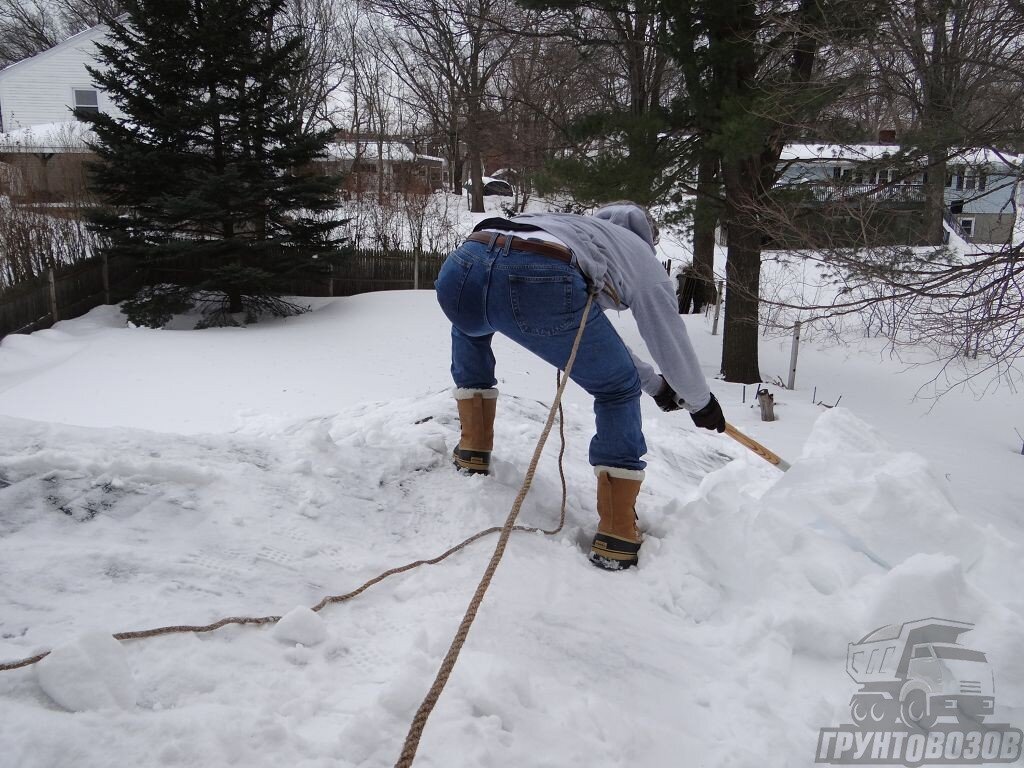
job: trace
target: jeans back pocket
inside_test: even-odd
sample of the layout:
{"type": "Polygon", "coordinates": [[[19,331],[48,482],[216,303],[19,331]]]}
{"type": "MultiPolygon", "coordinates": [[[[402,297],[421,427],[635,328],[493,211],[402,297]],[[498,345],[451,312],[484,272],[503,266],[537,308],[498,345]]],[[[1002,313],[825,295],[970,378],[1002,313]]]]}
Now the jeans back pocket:
{"type": "Polygon", "coordinates": [[[519,329],[525,334],[548,336],[560,334],[574,326],[573,298],[574,276],[569,274],[525,275],[511,274],[508,279],[510,287],[512,311],[519,329]]]}

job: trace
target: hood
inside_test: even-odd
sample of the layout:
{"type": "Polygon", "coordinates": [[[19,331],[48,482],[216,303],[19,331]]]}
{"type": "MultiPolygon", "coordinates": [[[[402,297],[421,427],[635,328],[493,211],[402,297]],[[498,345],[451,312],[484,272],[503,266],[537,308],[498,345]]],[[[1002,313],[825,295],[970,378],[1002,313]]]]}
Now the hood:
{"type": "Polygon", "coordinates": [[[605,220],[629,230],[638,236],[654,251],[654,235],[644,210],[637,205],[619,204],[614,204],[600,208],[593,214],[594,218],[605,220]]]}

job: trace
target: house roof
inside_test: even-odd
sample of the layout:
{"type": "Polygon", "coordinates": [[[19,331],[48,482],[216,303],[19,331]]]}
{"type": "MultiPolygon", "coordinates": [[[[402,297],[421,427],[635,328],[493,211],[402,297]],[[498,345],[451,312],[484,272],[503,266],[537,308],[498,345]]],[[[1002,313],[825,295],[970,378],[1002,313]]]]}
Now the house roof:
{"type": "Polygon", "coordinates": [[[0,153],[82,153],[90,151],[86,143],[96,140],[94,132],[84,123],[73,120],[37,125],[0,134],[0,153]]]}
{"type": "Polygon", "coordinates": [[[105,36],[109,29],[105,24],[99,24],[74,35],[52,47],[35,55],[11,64],[0,70],[0,81],[22,68],[45,59],[62,49],[105,36]]]}

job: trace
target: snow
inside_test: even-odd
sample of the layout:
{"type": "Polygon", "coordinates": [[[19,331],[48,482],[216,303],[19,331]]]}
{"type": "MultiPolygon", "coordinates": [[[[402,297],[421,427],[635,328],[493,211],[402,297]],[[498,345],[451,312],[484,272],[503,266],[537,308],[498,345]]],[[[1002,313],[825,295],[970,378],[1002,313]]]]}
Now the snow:
{"type": "Polygon", "coordinates": [[[96,140],[95,134],[87,124],[76,120],[36,125],[0,134],[0,152],[71,152],[84,153],[89,151],[87,144],[96,140]]]}
{"type": "MultiPolygon", "coordinates": [[[[500,376],[494,476],[462,477],[448,463],[459,432],[448,370],[448,328],[430,291],[399,291],[336,299],[304,299],[313,312],[244,328],[181,331],[126,328],[115,307],[103,307],[30,336],[8,336],[0,348],[0,661],[59,648],[39,667],[0,673],[0,764],[25,768],[110,765],[391,766],[495,543],[485,539],[442,563],[388,579],[350,601],[309,612],[324,595],[345,593],[386,569],[436,554],[505,517],[519,488],[556,384],[553,370],[500,338],[494,341],[500,376]],[[110,644],[99,634],[244,616],[282,615],[278,624],[110,644]]],[[[637,507],[646,535],[640,568],[613,575],[590,567],[585,558],[596,520],[593,476],[586,457],[593,419],[589,398],[573,385],[566,390],[567,524],[556,536],[520,533],[512,539],[447,689],[427,726],[417,766],[811,766],[819,729],[848,721],[852,685],[845,672],[846,645],[880,626],[932,616],[975,622],[969,643],[987,654],[995,674],[997,722],[1024,723],[1024,578],[1019,567],[1024,531],[1018,393],[1003,386],[980,398],[959,389],[934,402],[914,396],[940,369],[924,352],[895,360],[871,339],[838,347],[804,345],[795,392],[772,386],[779,421],[760,423],[751,388],[711,381],[730,421],[794,464],[785,476],[724,436],[696,430],[684,414],[662,414],[647,397],[643,405],[650,464],[637,507]]],[[[553,526],[559,510],[558,439],[553,434],[520,517],[523,524],[553,526]]],[[[709,377],[716,372],[721,336],[710,335],[710,317],[687,316],[686,321],[709,377]]],[[[788,370],[789,341],[763,340],[762,373],[771,378],[788,370]]],[[[635,327],[627,314],[610,317],[629,343],[643,349],[635,327]]]]}
{"type": "Polygon", "coordinates": [[[317,645],[323,642],[327,636],[327,629],[321,617],[306,606],[297,606],[282,617],[275,625],[273,632],[273,636],[280,641],[308,647],[317,645]]]}
{"type": "Polygon", "coordinates": [[[72,712],[82,712],[117,707],[128,709],[134,707],[136,700],[133,677],[129,668],[124,647],[108,633],[98,631],[84,634],[71,642],[55,649],[34,667],[40,688],[58,705],[72,712]]]}

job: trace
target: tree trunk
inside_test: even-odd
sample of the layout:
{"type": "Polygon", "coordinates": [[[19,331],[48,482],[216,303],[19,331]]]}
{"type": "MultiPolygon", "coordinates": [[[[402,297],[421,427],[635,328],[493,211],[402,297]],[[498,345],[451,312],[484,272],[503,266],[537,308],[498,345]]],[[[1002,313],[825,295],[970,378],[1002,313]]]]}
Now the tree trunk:
{"type": "Polygon", "coordinates": [[[483,197],[482,154],[474,139],[469,143],[468,161],[470,165],[471,199],[471,204],[470,208],[471,212],[481,213],[485,211],[483,197]]]}
{"type": "Polygon", "coordinates": [[[694,212],[693,269],[694,276],[699,282],[693,298],[693,314],[699,314],[705,305],[714,302],[714,262],[715,230],[719,215],[720,206],[718,201],[717,166],[717,158],[710,154],[703,154],[698,165],[697,195],[694,212]]]}
{"type": "Polygon", "coordinates": [[[383,136],[378,134],[376,143],[377,147],[377,201],[379,205],[384,205],[385,201],[384,188],[384,147],[383,136]]]}
{"type": "Polygon", "coordinates": [[[761,382],[758,361],[758,320],[761,255],[760,233],[749,215],[728,215],[728,255],[726,272],[727,280],[723,338],[722,371],[725,381],[748,384],[761,382]]]}
{"type": "Polygon", "coordinates": [[[934,162],[929,164],[925,186],[925,242],[929,245],[942,245],[944,232],[943,221],[946,207],[944,195],[947,165],[944,153],[929,159],[934,162]]]}

